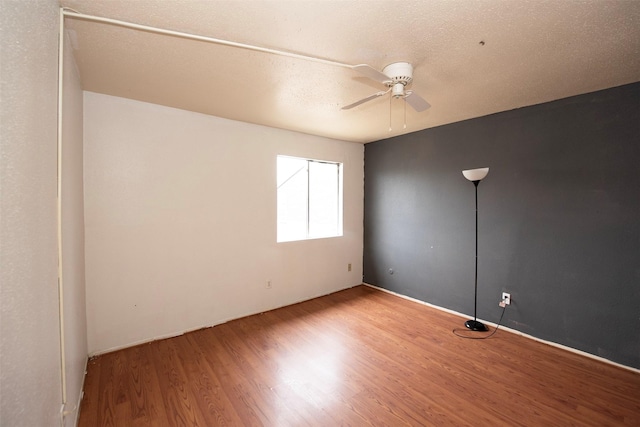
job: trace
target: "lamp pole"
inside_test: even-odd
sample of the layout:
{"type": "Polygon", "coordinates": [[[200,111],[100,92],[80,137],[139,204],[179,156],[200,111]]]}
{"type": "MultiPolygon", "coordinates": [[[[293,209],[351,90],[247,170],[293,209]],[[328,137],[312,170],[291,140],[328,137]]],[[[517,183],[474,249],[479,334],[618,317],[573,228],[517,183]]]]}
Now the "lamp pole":
{"type": "Polygon", "coordinates": [[[475,268],[474,291],[474,319],[465,321],[465,326],[472,331],[486,331],[489,329],[481,322],[477,321],[477,293],[478,271],[478,186],[481,180],[488,174],[489,168],[483,168],[479,169],[467,170],[463,171],[463,175],[474,184],[475,190],[475,268]]]}

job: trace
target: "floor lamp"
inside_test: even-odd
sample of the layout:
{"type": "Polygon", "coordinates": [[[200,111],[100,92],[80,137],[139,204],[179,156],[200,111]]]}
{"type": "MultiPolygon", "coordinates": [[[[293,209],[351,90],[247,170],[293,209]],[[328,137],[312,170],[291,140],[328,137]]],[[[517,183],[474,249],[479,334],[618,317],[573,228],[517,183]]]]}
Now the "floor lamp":
{"type": "Polygon", "coordinates": [[[489,168],[480,168],[476,169],[466,170],[462,171],[464,177],[473,183],[475,187],[475,274],[474,297],[474,319],[465,321],[465,326],[472,331],[487,331],[488,329],[485,325],[477,320],[477,287],[478,265],[478,189],[477,191],[478,185],[483,178],[485,178],[489,171],[489,168]]]}

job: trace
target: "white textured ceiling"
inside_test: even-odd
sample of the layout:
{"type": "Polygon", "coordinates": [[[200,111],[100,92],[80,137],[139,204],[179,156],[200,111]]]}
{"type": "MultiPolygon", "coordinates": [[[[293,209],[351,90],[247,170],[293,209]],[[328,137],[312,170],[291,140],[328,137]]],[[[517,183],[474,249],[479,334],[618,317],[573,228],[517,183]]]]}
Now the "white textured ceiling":
{"type": "Polygon", "coordinates": [[[403,101],[380,98],[347,111],[340,108],[384,88],[346,68],[134,30],[106,24],[67,18],[66,23],[85,90],[155,103],[241,121],[350,141],[369,142],[449,123],[624,84],[640,81],[640,1],[632,0],[476,0],[369,1],[363,0],[257,0],[61,0],[61,4],[78,12],[303,54],[355,65],[365,63],[380,70],[391,62],[408,61],[414,65],[413,89],[433,106],[420,114],[406,106],[406,129],[403,101]]]}

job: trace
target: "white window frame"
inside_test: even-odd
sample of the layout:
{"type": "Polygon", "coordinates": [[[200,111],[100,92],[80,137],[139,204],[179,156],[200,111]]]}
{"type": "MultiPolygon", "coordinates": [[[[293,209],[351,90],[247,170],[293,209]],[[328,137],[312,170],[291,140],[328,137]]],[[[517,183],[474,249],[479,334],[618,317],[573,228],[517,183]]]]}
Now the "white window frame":
{"type": "MultiPolygon", "coordinates": [[[[344,214],[343,209],[343,171],[344,165],[340,162],[321,160],[299,157],[284,155],[277,155],[276,167],[278,170],[278,159],[283,158],[287,158],[306,162],[306,169],[305,167],[307,188],[306,197],[306,229],[304,235],[298,233],[295,237],[287,236],[281,229],[282,225],[280,215],[280,195],[279,188],[292,178],[295,174],[285,180],[280,184],[276,178],[277,208],[276,216],[277,218],[277,224],[276,239],[278,243],[328,238],[339,237],[343,236],[343,218],[344,214]],[[336,166],[337,179],[336,180],[337,189],[336,216],[336,228],[335,233],[326,233],[313,235],[310,231],[310,214],[312,194],[310,194],[311,186],[310,171],[312,163],[321,164],[327,164],[336,166]]],[[[300,196],[305,198],[305,195],[300,196]]]]}

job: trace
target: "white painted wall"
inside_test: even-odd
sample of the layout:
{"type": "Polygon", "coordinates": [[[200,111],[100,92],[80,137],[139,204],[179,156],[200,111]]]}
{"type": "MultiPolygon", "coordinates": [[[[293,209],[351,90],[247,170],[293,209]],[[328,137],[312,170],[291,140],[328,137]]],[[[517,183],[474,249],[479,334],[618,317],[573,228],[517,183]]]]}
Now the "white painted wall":
{"type": "Polygon", "coordinates": [[[87,344],[85,290],[84,229],[83,160],[83,94],[77,69],[71,50],[71,44],[67,37],[65,45],[64,72],[62,168],[62,257],[63,264],[65,369],[67,393],[66,411],[73,411],[65,419],[65,426],[75,426],[78,413],[78,405],[82,390],[87,359],[87,344]]]}
{"type": "Polygon", "coordinates": [[[58,316],[56,203],[57,65],[58,4],[56,0],[12,1],[1,0],[0,5],[0,120],[1,132],[0,157],[0,426],[58,426],[61,401],[60,350],[58,316]]]}
{"type": "Polygon", "coordinates": [[[89,354],[94,354],[223,322],[227,320],[275,308],[362,283],[363,217],[363,145],[243,123],[126,99],[84,92],[86,287],[89,354]],[[344,237],[276,244],[276,158],[278,154],[344,162],[344,237]],[[266,280],[272,280],[273,289],[266,289],[266,280]],[[347,272],[347,263],[353,263],[353,271],[347,272]]]}

